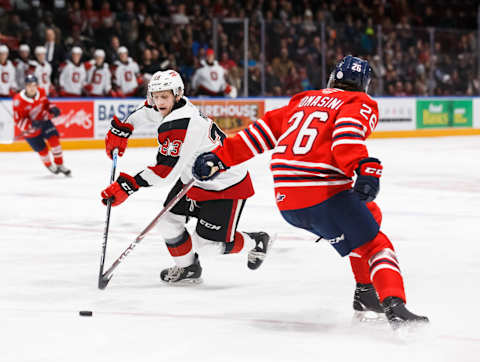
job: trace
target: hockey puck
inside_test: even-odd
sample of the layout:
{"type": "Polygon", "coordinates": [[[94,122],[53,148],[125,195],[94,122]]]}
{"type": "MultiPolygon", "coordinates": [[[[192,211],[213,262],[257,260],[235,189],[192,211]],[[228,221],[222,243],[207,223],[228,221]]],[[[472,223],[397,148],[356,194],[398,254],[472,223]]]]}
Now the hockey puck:
{"type": "Polygon", "coordinates": [[[80,311],[79,314],[81,316],[92,316],[93,314],[93,312],[91,311],[80,311]]]}

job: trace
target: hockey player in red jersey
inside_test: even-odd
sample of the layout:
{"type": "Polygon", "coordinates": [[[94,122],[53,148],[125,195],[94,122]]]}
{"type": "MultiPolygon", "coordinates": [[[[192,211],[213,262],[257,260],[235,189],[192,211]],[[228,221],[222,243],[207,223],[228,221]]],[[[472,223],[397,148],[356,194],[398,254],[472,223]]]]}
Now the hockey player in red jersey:
{"type": "Polygon", "coordinates": [[[397,257],[392,244],[386,235],[380,231],[381,211],[373,201],[378,193],[382,167],[380,160],[369,156],[365,141],[375,128],[378,121],[377,103],[367,95],[371,69],[367,61],[347,55],[332,72],[327,89],[302,92],[292,97],[288,105],[266,113],[263,117],[233,137],[225,140],[222,146],[197,158],[193,172],[194,176],[201,180],[212,179],[229,168],[268,150],[273,150],[270,167],[273,175],[277,205],[282,215],[290,224],[309,231],[327,240],[341,256],[349,256],[357,285],[354,296],[354,309],[358,314],[367,311],[384,312],[393,328],[413,322],[428,322],[428,318],[416,315],[407,310],[403,281],[397,257]],[[358,177],[353,181],[354,174],[358,177]]]}
{"type": "MultiPolygon", "coordinates": [[[[158,126],[157,138],[159,146],[156,156],[156,163],[131,176],[122,172],[116,181],[102,191],[101,195],[104,203],[109,199],[113,200],[112,206],[119,205],[135,192],[142,188],[163,184],[175,184],[166,198],[165,205],[192,179],[192,166],[195,159],[200,153],[214,149],[226,137],[219,127],[210,119],[206,117],[184,96],[184,85],[180,75],[175,70],[155,72],[148,85],[147,100],[122,122],[116,118],[112,119],[111,127],[106,137],[106,151],[110,158],[114,149],[118,149],[118,155],[122,156],[127,145],[128,138],[135,129],[145,123],[155,122],[158,126]]],[[[211,252],[225,254],[237,253],[244,249],[250,248],[247,265],[251,269],[257,269],[263,261],[269,248],[270,238],[266,232],[237,232],[236,228],[246,200],[254,193],[250,177],[245,167],[241,165],[232,167],[213,182],[196,182],[184,197],[178,201],[174,207],[160,219],[159,226],[167,245],[168,250],[175,261],[176,266],[162,270],[160,277],[162,281],[170,283],[199,282],[202,270],[194,246],[198,247],[200,253],[211,252]],[[194,233],[190,234],[184,226],[190,216],[198,219],[194,233]]]]}
{"type": "Polygon", "coordinates": [[[60,110],[49,102],[44,90],[38,87],[38,80],[34,75],[30,74],[25,77],[25,89],[18,93],[13,99],[14,122],[17,128],[21,131],[24,138],[34,151],[38,152],[42,161],[49,171],[55,174],[63,173],[66,176],[70,176],[71,172],[63,163],[63,154],[58,132],[51,120],[52,116],[56,117],[60,114],[60,110]],[[53,155],[54,163],[51,162],[49,149],[45,141],[46,139],[53,155]]]}

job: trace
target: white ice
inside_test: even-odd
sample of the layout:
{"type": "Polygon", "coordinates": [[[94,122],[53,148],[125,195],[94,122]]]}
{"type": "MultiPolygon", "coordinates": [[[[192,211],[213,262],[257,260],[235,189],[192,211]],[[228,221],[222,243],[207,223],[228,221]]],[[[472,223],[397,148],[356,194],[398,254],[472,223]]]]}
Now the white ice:
{"type": "MultiPolygon", "coordinates": [[[[66,151],[64,157],[73,174],[72,178],[50,175],[34,153],[0,153],[0,362],[171,361],[409,361],[480,361],[480,236],[480,202],[480,137],[453,137],[449,138],[377,139],[369,141],[370,154],[381,159],[385,167],[378,202],[383,210],[383,230],[396,246],[405,281],[409,308],[416,313],[428,315],[432,326],[405,340],[394,335],[388,326],[351,325],[354,283],[348,261],[339,257],[329,245],[314,242],[315,236],[289,226],[275,208],[271,178],[267,166],[268,157],[261,157],[250,163],[257,194],[246,203],[239,230],[263,230],[278,234],[278,240],[264,265],[255,272],[246,268],[246,254],[202,258],[204,284],[193,287],[170,287],[159,282],[160,269],[173,265],[158,229],[151,232],[120,266],[106,289],[102,291],[96,287],[106,208],[100,202],[99,192],[107,185],[111,163],[102,150],[66,151]],[[79,310],[93,310],[93,317],[79,317],[79,310]]],[[[169,187],[141,190],[112,212],[106,265],[110,265],[160,210],[169,187]]],[[[155,159],[154,148],[131,149],[119,160],[118,170],[133,173],[155,159]]]]}

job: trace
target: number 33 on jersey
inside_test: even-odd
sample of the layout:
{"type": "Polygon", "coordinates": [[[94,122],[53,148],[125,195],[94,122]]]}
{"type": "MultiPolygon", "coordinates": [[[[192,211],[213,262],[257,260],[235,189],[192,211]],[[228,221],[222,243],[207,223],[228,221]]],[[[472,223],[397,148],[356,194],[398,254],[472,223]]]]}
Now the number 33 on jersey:
{"type": "Polygon", "coordinates": [[[287,106],[271,111],[232,138],[227,138],[222,148],[216,149],[217,156],[229,166],[237,164],[267,150],[273,150],[271,166],[279,210],[297,209],[315,205],[344,190],[351,188],[354,171],[361,159],[368,157],[365,141],[375,128],[378,121],[378,107],[376,102],[365,93],[332,89],[324,89],[300,93],[293,97],[287,106]]]}

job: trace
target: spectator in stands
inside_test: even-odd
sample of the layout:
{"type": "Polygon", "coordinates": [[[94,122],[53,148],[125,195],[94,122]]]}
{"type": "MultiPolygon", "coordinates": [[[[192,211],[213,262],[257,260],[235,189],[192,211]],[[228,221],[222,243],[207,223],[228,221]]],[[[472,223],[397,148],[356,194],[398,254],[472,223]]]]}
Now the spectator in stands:
{"type": "Polygon", "coordinates": [[[273,59],[272,66],[274,72],[281,82],[285,82],[288,75],[291,69],[295,68],[293,61],[289,58],[288,51],[286,47],[282,47],[280,52],[280,56],[273,59]]]}
{"type": "Polygon", "coordinates": [[[274,96],[278,97],[282,95],[282,85],[279,79],[274,72],[273,69],[272,65],[268,64],[266,67],[265,73],[265,95],[268,96],[274,96]]]}

